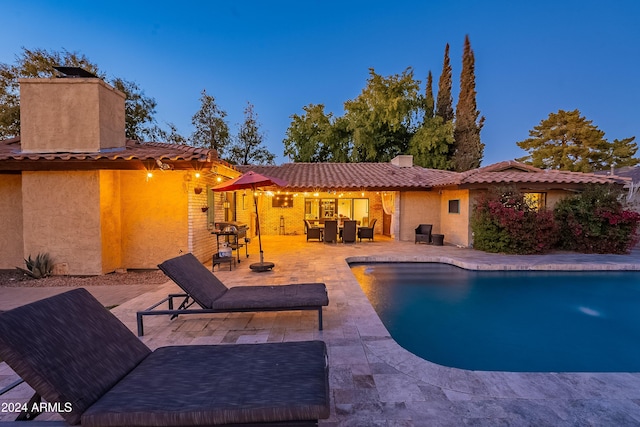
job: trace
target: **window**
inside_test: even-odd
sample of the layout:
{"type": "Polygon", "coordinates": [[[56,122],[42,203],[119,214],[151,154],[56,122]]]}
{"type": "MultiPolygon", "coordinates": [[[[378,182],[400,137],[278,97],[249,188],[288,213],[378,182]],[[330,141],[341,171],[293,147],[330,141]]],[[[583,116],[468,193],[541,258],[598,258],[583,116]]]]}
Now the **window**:
{"type": "Polygon", "coordinates": [[[460,200],[458,199],[454,200],[449,200],[448,203],[448,213],[454,213],[459,214],[460,212],[460,200]]]}
{"type": "Polygon", "coordinates": [[[524,193],[524,200],[530,208],[537,210],[545,209],[546,205],[546,193],[524,193]]]}
{"type": "Polygon", "coordinates": [[[342,198],[332,199],[324,198],[320,199],[314,198],[305,198],[304,202],[305,210],[305,219],[313,221],[323,221],[327,219],[334,219],[347,217],[358,221],[362,224],[368,224],[369,214],[369,198],[342,198]]]}

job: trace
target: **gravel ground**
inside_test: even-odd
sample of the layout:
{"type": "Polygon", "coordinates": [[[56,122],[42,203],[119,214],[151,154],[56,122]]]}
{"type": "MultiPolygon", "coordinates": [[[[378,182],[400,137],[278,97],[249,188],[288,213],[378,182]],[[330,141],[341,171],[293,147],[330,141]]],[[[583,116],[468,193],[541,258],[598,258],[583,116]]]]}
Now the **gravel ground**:
{"type": "Polygon", "coordinates": [[[43,287],[66,286],[75,286],[82,287],[86,286],[117,285],[160,284],[165,283],[169,280],[160,270],[130,271],[126,273],[114,273],[98,276],[88,276],[84,277],[72,276],[53,276],[40,279],[35,279],[16,269],[14,270],[0,270],[0,287],[43,287]]]}

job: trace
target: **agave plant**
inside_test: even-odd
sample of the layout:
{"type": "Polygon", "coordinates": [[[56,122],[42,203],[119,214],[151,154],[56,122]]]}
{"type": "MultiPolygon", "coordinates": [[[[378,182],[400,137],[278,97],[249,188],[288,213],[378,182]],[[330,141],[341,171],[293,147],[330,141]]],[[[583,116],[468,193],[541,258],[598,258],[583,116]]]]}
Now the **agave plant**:
{"type": "Polygon", "coordinates": [[[38,253],[34,259],[31,258],[31,254],[27,259],[24,260],[27,268],[25,269],[18,267],[17,268],[32,277],[37,279],[46,277],[50,275],[53,269],[53,261],[48,253],[38,253]]]}

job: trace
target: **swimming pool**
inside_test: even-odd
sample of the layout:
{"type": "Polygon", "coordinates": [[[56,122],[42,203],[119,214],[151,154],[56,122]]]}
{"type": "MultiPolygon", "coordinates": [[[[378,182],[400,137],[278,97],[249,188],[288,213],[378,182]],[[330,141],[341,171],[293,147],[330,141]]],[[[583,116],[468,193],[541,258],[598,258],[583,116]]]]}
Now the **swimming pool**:
{"type": "Polygon", "coordinates": [[[425,359],[445,366],[474,370],[527,372],[640,372],[640,272],[501,272],[469,271],[451,265],[431,263],[377,263],[351,266],[352,271],[392,337],[404,348],[425,359]]]}

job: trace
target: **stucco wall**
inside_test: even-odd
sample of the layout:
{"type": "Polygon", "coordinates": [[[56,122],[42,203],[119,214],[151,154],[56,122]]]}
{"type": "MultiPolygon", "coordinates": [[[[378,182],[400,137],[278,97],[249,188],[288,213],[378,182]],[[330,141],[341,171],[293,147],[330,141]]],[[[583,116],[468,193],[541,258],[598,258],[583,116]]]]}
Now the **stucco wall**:
{"type": "Polygon", "coordinates": [[[74,78],[63,79],[20,79],[21,107],[21,147],[23,152],[94,152],[104,148],[123,147],[125,143],[125,95],[98,79],[74,78]]]}
{"type": "Polygon", "coordinates": [[[546,205],[548,209],[553,210],[556,204],[561,200],[571,195],[576,194],[568,191],[558,190],[550,190],[546,192],[546,205]]]}
{"type": "Polygon", "coordinates": [[[102,273],[111,272],[122,267],[123,263],[122,259],[121,216],[120,193],[120,171],[100,171],[100,203],[102,251],[102,273]]]}
{"type": "Polygon", "coordinates": [[[470,198],[468,190],[442,190],[441,199],[441,225],[438,231],[433,233],[444,234],[444,243],[464,246],[468,246],[471,238],[469,226],[470,210],[470,198]],[[459,200],[460,213],[449,213],[449,200],[459,200]]]}
{"type": "Polygon", "coordinates": [[[145,171],[121,171],[122,241],[123,267],[128,269],[157,268],[157,264],[167,259],[190,251],[188,239],[189,211],[188,204],[189,185],[183,180],[183,171],[156,171],[151,178],[147,179],[145,171]]]}
{"type": "Polygon", "coordinates": [[[433,224],[433,233],[440,233],[440,218],[441,214],[440,205],[440,198],[438,192],[429,192],[425,191],[419,192],[399,192],[400,197],[399,240],[404,241],[415,241],[415,228],[420,224],[433,224]]]}
{"type": "Polygon", "coordinates": [[[2,232],[0,232],[0,269],[12,269],[17,266],[24,267],[23,246],[22,234],[23,230],[22,197],[22,180],[20,174],[0,174],[0,209],[0,224],[2,224],[2,232]]]}
{"type": "Polygon", "coordinates": [[[48,252],[57,264],[65,263],[68,267],[67,273],[75,275],[93,275],[102,273],[100,210],[100,196],[99,171],[74,171],[72,172],[23,172],[22,184],[24,241],[24,254],[34,256],[41,252],[48,252]]]}

